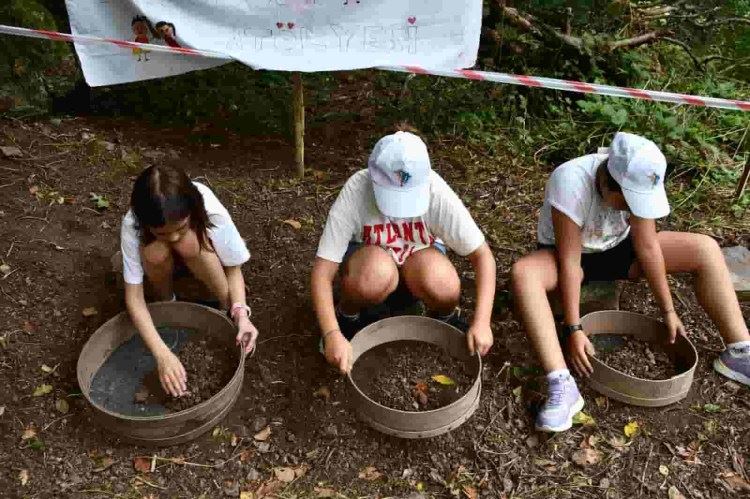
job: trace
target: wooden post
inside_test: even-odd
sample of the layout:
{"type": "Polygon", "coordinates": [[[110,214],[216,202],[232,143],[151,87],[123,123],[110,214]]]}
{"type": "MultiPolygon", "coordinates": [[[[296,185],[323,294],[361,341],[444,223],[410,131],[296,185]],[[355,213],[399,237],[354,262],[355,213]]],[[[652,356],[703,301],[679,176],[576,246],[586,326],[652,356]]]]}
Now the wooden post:
{"type": "Polygon", "coordinates": [[[295,159],[297,176],[303,179],[305,170],[304,157],[305,114],[304,103],[304,92],[302,78],[300,73],[296,72],[292,74],[293,88],[292,110],[294,135],[295,159]]]}
{"type": "Polygon", "coordinates": [[[750,158],[747,158],[743,173],[741,175],[737,189],[734,196],[738,199],[741,197],[747,185],[750,178],[750,158]]]}

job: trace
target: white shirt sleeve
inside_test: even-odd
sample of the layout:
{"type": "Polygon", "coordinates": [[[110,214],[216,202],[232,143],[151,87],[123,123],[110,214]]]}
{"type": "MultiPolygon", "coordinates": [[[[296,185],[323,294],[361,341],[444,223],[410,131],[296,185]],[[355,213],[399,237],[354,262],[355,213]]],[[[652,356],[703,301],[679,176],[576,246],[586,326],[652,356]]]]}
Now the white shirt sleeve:
{"type": "Polygon", "coordinates": [[[250,253],[245,243],[228,212],[215,195],[206,185],[195,182],[194,183],[201,193],[204,200],[204,204],[210,223],[214,226],[208,229],[208,235],[223,266],[228,267],[242,265],[250,259],[250,253]]]}
{"type": "MultiPolygon", "coordinates": [[[[591,206],[593,185],[585,169],[577,163],[569,162],[568,164],[564,164],[554,170],[547,184],[546,199],[551,206],[567,216],[579,227],[583,226],[591,206]]],[[[585,158],[579,158],[572,161],[579,161],[585,158]]]]}
{"type": "Polygon", "coordinates": [[[342,189],[330,210],[323,233],[320,239],[316,256],[335,263],[341,263],[346,253],[349,243],[355,239],[360,228],[359,217],[361,210],[361,204],[365,201],[362,190],[368,187],[369,177],[365,169],[351,176],[342,189]]]}
{"type": "Polygon", "coordinates": [[[430,207],[426,217],[426,221],[432,233],[439,238],[452,250],[460,256],[466,256],[477,250],[485,241],[484,235],[459,197],[438,174],[433,173],[432,178],[430,207]]]}
{"type": "Polygon", "coordinates": [[[137,285],[143,283],[143,277],[144,273],[141,260],[139,232],[136,228],[135,216],[129,210],[123,219],[121,227],[121,251],[123,262],[123,278],[125,283],[137,285]]]}

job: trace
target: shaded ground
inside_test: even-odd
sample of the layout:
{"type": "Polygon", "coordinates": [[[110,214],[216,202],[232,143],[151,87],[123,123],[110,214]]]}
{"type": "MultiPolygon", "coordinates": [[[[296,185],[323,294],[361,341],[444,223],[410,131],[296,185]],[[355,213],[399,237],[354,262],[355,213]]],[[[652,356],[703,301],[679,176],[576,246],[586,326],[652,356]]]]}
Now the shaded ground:
{"type": "MultiPolygon", "coordinates": [[[[0,157],[0,260],[10,268],[0,280],[0,408],[0,489],[8,497],[238,497],[241,491],[272,490],[281,497],[386,497],[419,493],[439,497],[666,497],[671,486],[690,498],[739,497],[749,492],[731,489],[746,472],[745,458],[750,454],[750,391],[716,375],[709,366],[723,344],[698,308],[686,278],[675,280],[676,306],[699,349],[700,362],[689,398],[663,410],[628,407],[585,390],[586,410],[595,422],[552,437],[534,433],[532,410],[539,401],[541,386],[535,361],[517,323],[499,308],[493,323],[497,343],[484,363],[482,403],[473,419],[449,435],[415,443],[383,436],[359,423],[350,410],[344,381],[327,367],[317,351],[317,335],[307,293],[308,272],[327,210],[347,175],[364,166],[368,151],[381,132],[364,122],[331,123],[308,131],[310,181],[289,180],[291,150],[284,139],[228,136],[221,144],[206,141],[216,130],[151,130],[140,124],[76,119],[53,123],[0,122],[0,145],[17,144],[24,156],[13,161],[0,157]],[[119,246],[119,220],[125,211],[134,174],[155,161],[178,164],[210,186],[229,209],[254,256],[245,270],[255,322],[262,334],[257,354],[249,361],[242,396],[220,428],[192,443],[157,451],[125,445],[94,423],[93,412],[79,395],[74,367],[82,344],[100,324],[123,309],[121,294],[110,274],[110,258],[119,246]],[[134,457],[158,455],[153,473],[134,468],[134,457]],[[571,460],[576,451],[594,450],[595,463],[582,466],[571,460]],[[90,192],[107,197],[109,208],[99,212],[89,200],[90,192]],[[624,427],[635,421],[639,430],[629,438],[624,435],[624,427]],[[33,397],[36,387],[50,384],[51,392],[33,397]],[[302,227],[298,231],[282,220],[297,219],[302,227]]],[[[462,143],[432,138],[429,143],[436,168],[455,186],[487,232],[503,275],[515,257],[534,246],[535,223],[546,172],[520,158],[487,158],[462,143]]],[[[623,308],[654,314],[655,308],[642,283],[625,285],[623,308]]],[[[461,263],[467,305],[471,306],[472,273],[461,263]]],[[[357,103],[357,95],[331,98],[335,106],[357,103]]]]}

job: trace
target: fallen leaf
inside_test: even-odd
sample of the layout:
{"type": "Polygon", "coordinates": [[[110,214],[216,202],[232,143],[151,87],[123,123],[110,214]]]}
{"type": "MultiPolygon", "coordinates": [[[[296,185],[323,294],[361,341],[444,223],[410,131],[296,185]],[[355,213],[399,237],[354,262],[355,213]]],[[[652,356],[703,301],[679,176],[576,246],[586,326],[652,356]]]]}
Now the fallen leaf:
{"type": "Polygon", "coordinates": [[[582,467],[598,464],[603,457],[603,452],[590,448],[586,448],[575,451],[572,455],[571,458],[574,463],[582,467]]]}
{"type": "Polygon", "coordinates": [[[631,438],[638,433],[639,429],[639,425],[637,421],[631,421],[624,426],[623,430],[624,434],[626,437],[631,438]]]}
{"type": "Polygon", "coordinates": [[[452,386],[456,384],[454,380],[447,376],[442,374],[432,375],[432,380],[442,385],[448,386],[452,386]]]}
{"type": "Polygon", "coordinates": [[[671,486],[668,490],[668,495],[669,499],[685,499],[685,497],[675,486],[671,486]]]}
{"type": "Polygon", "coordinates": [[[6,264],[2,264],[1,266],[0,264],[0,273],[4,275],[5,276],[11,273],[11,268],[10,266],[6,264]]]}
{"type": "Polygon", "coordinates": [[[522,385],[519,385],[519,386],[513,389],[512,392],[515,398],[516,402],[520,403],[522,399],[522,394],[523,390],[522,385]]]}
{"type": "Polygon", "coordinates": [[[713,413],[720,412],[722,407],[716,404],[707,403],[703,405],[703,410],[708,413],[713,413]]]}
{"type": "Polygon", "coordinates": [[[296,230],[300,230],[302,228],[302,224],[298,221],[293,219],[288,219],[281,222],[284,224],[286,224],[290,226],[294,229],[296,230]]]}
{"type": "Polygon", "coordinates": [[[665,465],[660,465],[659,468],[659,473],[665,477],[667,477],[669,474],[669,468],[665,465]]]}
{"type": "Polygon", "coordinates": [[[87,307],[82,310],[82,315],[87,318],[92,317],[98,315],[98,310],[94,307],[87,307]]]}
{"type": "Polygon", "coordinates": [[[230,441],[230,445],[231,447],[235,447],[237,446],[239,442],[239,438],[236,434],[232,433],[230,441]]]}
{"type": "Polygon", "coordinates": [[[302,464],[294,468],[295,478],[299,478],[303,476],[309,471],[310,467],[306,464],[302,464]]]}
{"type": "Polygon", "coordinates": [[[607,443],[615,449],[619,451],[624,451],[627,449],[628,445],[624,437],[618,436],[613,436],[607,440],[607,443]]]}
{"type": "Polygon", "coordinates": [[[744,479],[741,475],[732,471],[725,471],[718,475],[733,491],[737,492],[746,491],[750,491],[750,483],[744,479]]]}
{"type": "Polygon", "coordinates": [[[600,408],[605,408],[607,404],[607,398],[603,396],[599,396],[595,398],[596,405],[600,408]]]}
{"type": "Polygon", "coordinates": [[[43,396],[50,393],[53,389],[52,385],[46,384],[42,384],[35,388],[33,395],[35,397],[43,396]]]}
{"type": "MultiPolygon", "coordinates": [[[[33,322],[26,320],[28,321],[24,321],[22,328],[27,334],[31,334],[36,332],[38,328],[36,324],[33,322]]],[[[0,271],[2,271],[1,266],[0,267],[0,271]]]]}
{"type": "Polygon", "coordinates": [[[317,487],[317,486],[313,489],[318,498],[335,498],[337,494],[335,490],[330,488],[321,487],[317,487]]]}
{"type": "Polygon", "coordinates": [[[260,441],[262,442],[268,440],[271,435],[272,431],[270,426],[267,426],[262,430],[253,436],[256,441],[260,441]]]}
{"type": "Polygon", "coordinates": [[[22,469],[19,473],[18,477],[20,481],[22,486],[26,486],[30,478],[28,469],[22,469]]]}
{"type": "Polygon", "coordinates": [[[7,158],[13,158],[22,157],[23,154],[20,148],[13,146],[0,146],[0,152],[7,158]]]}
{"type": "Polygon", "coordinates": [[[322,386],[314,392],[313,395],[316,398],[320,398],[327,402],[329,401],[331,397],[331,393],[329,388],[326,386],[322,386]]]}
{"type": "Polygon", "coordinates": [[[698,456],[699,451],[700,453],[700,443],[697,441],[693,441],[686,447],[680,446],[676,446],[676,453],[681,457],[687,462],[692,464],[696,464],[700,463],[698,456]]]}
{"type": "Polygon", "coordinates": [[[582,411],[579,411],[573,418],[573,424],[579,424],[585,426],[596,426],[596,422],[593,417],[582,411]]]}
{"type": "Polygon", "coordinates": [[[30,427],[25,429],[23,433],[21,438],[23,441],[31,439],[36,437],[37,433],[35,429],[32,427],[30,427]]]}
{"type": "Polygon", "coordinates": [[[148,457],[135,457],[133,460],[134,469],[139,472],[144,473],[151,473],[151,465],[152,459],[148,457]]]}
{"type": "Polygon", "coordinates": [[[368,481],[374,481],[379,479],[383,475],[373,466],[368,466],[359,472],[359,478],[368,481]]]}
{"type": "Polygon", "coordinates": [[[53,373],[58,367],[60,365],[58,364],[53,367],[51,367],[45,364],[44,363],[41,367],[42,372],[47,373],[45,374],[49,374],[53,373]]]}
{"type": "MultiPolygon", "coordinates": [[[[115,462],[113,458],[106,456],[96,460],[96,467],[92,471],[96,473],[104,471],[111,467],[115,462]]],[[[149,467],[150,470],[150,464],[149,467]]]]}
{"type": "Polygon", "coordinates": [[[467,499],[476,499],[478,498],[478,494],[476,488],[472,486],[466,485],[464,486],[463,487],[463,492],[467,499]]]}
{"type": "Polygon", "coordinates": [[[426,383],[421,381],[417,381],[412,389],[412,395],[417,402],[417,404],[422,406],[426,406],[429,400],[428,394],[429,388],[426,383]]]}
{"type": "Polygon", "coordinates": [[[250,460],[254,457],[255,452],[251,449],[245,449],[240,453],[239,458],[241,462],[246,462],[250,460]]]}
{"type": "Polygon", "coordinates": [[[256,499],[256,497],[254,493],[250,491],[241,491],[239,497],[239,499],[256,499]]]}
{"type": "Polygon", "coordinates": [[[286,467],[273,468],[275,478],[284,483],[289,483],[293,481],[296,477],[294,469],[286,467]]]}
{"type": "Polygon", "coordinates": [[[92,192],[90,194],[90,198],[91,202],[95,205],[96,209],[103,210],[108,209],[110,205],[109,200],[105,196],[97,194],[92,192]]]}
{"type": "Polygon", "coordinates": [[[37,185],[33,185],[29,187],[29,193],[32,195],[36,196],[39,191],[39,187],[37,185]]]}
{"type": "Polygon", "coordinates": [[[0,406],[0,417],[4,415],[5,411],[5,406],[0,406]]]}

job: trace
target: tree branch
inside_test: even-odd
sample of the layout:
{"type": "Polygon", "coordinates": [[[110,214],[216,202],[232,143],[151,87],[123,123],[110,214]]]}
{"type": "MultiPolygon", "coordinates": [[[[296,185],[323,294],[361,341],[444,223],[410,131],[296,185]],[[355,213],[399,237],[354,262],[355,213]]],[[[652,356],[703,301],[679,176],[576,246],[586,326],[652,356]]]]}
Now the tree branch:
{"type": "Polygon", "coordinates": [[[679,40],[670,37],[664,36],[660,40],[680,46],[689,56],[692,60],[696,68],[702,72],[706,70],[703,65],[696,57],[692,52],[689,46],[685,43],[679,40]]]}

